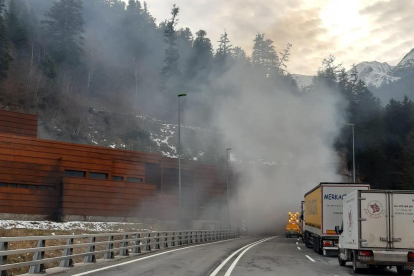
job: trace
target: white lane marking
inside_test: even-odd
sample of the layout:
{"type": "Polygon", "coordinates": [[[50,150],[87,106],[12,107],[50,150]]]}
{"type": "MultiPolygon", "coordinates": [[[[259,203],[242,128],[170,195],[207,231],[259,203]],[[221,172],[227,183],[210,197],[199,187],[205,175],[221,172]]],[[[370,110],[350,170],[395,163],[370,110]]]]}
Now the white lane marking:
{"type": "Polygon", "coordinates": [[[315,262],[315,260],[310,257],[311,256],[305,255],[310,261],[315,262]]]}
{"type": "Polygon", "coordinates": [[[298,250],[302,250],[300,249],[302,248],[298,247],[297,246],[298,250]]]}
{"type": "Polygon", "coordinates": [[[296,242],[296,245],[298,245],[298,242],[296,242]]]}
{"type": "Polygon", "coordinates": [[[241,253],[239,255],[233,262],[227,271],[224,276],[230,276],[233,270],[237,263],[244,254],[251,248],[258,244],[271,239],[275,238],[276,237],[271,237],[264,240],[258,242],[248,247],[241,253]]]}
{"type": "Polygon", "coordinates": [[[231,239],[220,241],[209,243],[185,247],[167,251],[160,253],[137,259],[121,263],[101,268],[81,273],[72,275],[73,276],[81,276],[86,275],[100,271],[106,270],[111,268],[120,266],[140,261],[158,256],[166,254],[177,251],[184,250],[190,248],[196,247],[209,245],[234,240],[240,239],[242,238],[238,238],[234,239],[231,239]]]}
{"type": "Polygon", "coordinates": [[[264,239],[257,241],[247,245],[239,249],[233,253],[228,257],[209,275],[212,276],[216,276],[218,273],[222,268],[232,257],[245,248],[249,246],[254,245],[260,242],[266,240],[264,239]]]}

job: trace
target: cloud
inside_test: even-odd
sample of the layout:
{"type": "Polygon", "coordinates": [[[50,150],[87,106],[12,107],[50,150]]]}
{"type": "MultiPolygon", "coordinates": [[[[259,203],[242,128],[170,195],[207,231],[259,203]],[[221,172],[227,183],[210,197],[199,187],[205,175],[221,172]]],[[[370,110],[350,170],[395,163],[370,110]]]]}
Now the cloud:
{"type": "Polygon", "coordinates": [[[179,27],[190,27],[194,33],[200,29],[206,30],[210,39],[216,45],[221,33],[226,30],[233,45],[242,47],[247,53],[251,52],[254,38],[257,33],[266,33],[266,37],[272,39],[280,52],[288,42],[293,44],[291,60],[288,64],[289,69],[292,73],[307,74],[314,74],[321,63],[322,59],[332,54],[336,55],[338,61],[347,67],[359,62],[375,60],[383,62],[388,62],[394,65],[414,46],[411,39],[412,29],[414,25],[414,0],[391,0],[387,1],[371,0],[307,0],[230,0],[226,1],[216,0],[209,0],[194,1],[186,0],[148,0],[149,9],[159,22],[169,17],[171,6],[175,3],[181,8],[179,27]]]}

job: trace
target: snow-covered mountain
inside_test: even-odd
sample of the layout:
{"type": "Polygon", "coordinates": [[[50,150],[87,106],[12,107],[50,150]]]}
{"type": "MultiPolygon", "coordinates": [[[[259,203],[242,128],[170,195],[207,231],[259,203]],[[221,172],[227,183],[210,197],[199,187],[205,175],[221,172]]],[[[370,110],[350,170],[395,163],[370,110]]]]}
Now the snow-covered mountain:
{"type": "MultiPolygon", "coordinates": [[[[394,67],[385,62],[381,63],[382,62],[373,61],[371,62],[363,62],[356,65],[357,73],[358,71],[358,79],[362,80],[369,86],[379,87],[384,84],[388,84],[389,83],[401,79],[397,76],[393,76],[393,69],[394,67]]],[[[347,72],[350,78],[352,69],[347,72]]]]}
{"type": "Polygon", "coordinates": [[[397,64],[396,69],[410,68],[410,69],[414,67],[414,47],[410,52],[406,54],[402,60],[397,64]]]}
{"type": "MultiPolygon", "coordinates": [[[[362,80],[369,86],[377,88],[381,87],[383,85],[391,83],[399,80],[403,77],[410,75],[414,75],[414,48],[410,52],[405,55],[402,59],[396,66],[392,66],[385,62],[372,61],[370,62],[365,61],[358,64],[356,66],[358,73],[358,78],[362,80]]],[[[297,74],[292,74],[292,76],[296,81],[299,87],[304,87],[309,86],[312,82],[312,76],[303,75],[297,74]]],[[[351,69],[347,72],[350,78],[351,76],[351,69]]]]}

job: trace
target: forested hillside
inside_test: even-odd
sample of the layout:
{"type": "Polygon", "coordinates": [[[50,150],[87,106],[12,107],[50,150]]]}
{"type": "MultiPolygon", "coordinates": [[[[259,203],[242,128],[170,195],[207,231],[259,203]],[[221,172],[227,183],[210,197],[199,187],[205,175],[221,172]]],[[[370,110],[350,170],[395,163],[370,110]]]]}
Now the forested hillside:
{"type": "MultiPolygon", "coordinates": [[[[334,151],[347,153],[348,166],[352,171],[352,144],[351,129],[345,123],[355,123],[357,174],[359,179],[372,183],[376,187],[412,188],[414,178],[414,136],[413,130],[414,103],[407,98],[382,105],[371,93],[364,82],[358,79],[356,69],[350,76],[345,69],[335,65],[335,57],[327,57],[316,74],[310,87],[300,90],[287,69],[292,44],[277,50],[273,42],[261,33],[250,39],[255,41],[250,56],[242,49],[231,43],[231,35],[224,31],[220,38],[209,38],[205,30],[193,30],[177,27],[182,7],[172,6],[170,16],[164,20],[155,20],[144,2],[130,0],[126,3],[119,0],[59,0],[0,0],[0,108],[40,114],[41,123],[41,137],[127,149],[160,152],[168,156],[176,156],[177,93],[189,94],[183,101],[183,108],[185,156],[199,160],[216,161],[224,158],[230,135],[223,134],[223,115],[236,121],[250,123],[241,129],[247,133],[252,125],[261,125],[264,130],[277,129],[287,134],[286,128],[304,128],[312,136],[312,128],[306,129],[306,121],[311,119],[308,113],[315,111],[303,109],[294,114],[275,108],[271,116],[278,117],[277,122],[261,117],[255,118],[257,103],[253,101],[250,107],[240,110],[234,106],[225,112],[228,103],[237,101],[241,91],[288,104],[313,102],[321,115],[321,122],[332,114],[329,110],[338,108],[344,116],[331,127],[341,129],[335,138],[334,151]],[[319,100],[321,96],[336,98],[334,107],[319,100]],[[218,42],[218,47],[213,49],[212,40],[218,42]]],[[[255,133],[259,140],[255,146],[258,150],[249,159],[283,162],[295,167],[295,159],[283,154],[276,156],[265,156],[272,143],[279,143],[271,137],[263,138],[267,133],[255,133]]],[[[300,159],[299,147],[292,146],[292,156],[300,159]]],[[[235,135],[231,125],[225,127],[235,135]]]]}

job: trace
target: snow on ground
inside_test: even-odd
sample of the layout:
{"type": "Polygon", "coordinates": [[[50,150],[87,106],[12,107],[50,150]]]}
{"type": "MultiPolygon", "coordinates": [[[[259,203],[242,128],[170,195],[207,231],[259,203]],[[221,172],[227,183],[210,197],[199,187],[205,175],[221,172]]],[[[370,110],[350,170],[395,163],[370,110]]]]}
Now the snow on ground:
{"type": "Polygon", "coordinates": [[[170,124],[160,124],[160,130],[162,134],[159,135],[155,133],[151,132],[150,131],[150,136],[151,140],[155,142],[159,147],[161,149],[167,147],[171,150],[167,151],[161,151],[162,154],[167,157],[175,158],[179,157],[175,154],[177,153],[177,148],[173,145],[170,144],[168,140],[174,137],[176,125],[170,124]]]}
{"type": "Polygon", "coordinates": [[[10,220],[0,220],[0,229],[21,229],[44,230],[81,230],[101,232],[114,231],[132,230],[143,231],[148,231],[148,229],[144,229],[142,224],[134,223],[112,222],[85,222],[81,221],[61,222],[63,223],[48,221],[32,221],[10,220]]]}

